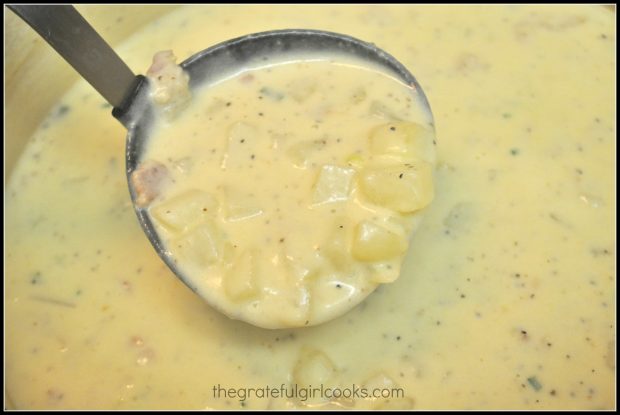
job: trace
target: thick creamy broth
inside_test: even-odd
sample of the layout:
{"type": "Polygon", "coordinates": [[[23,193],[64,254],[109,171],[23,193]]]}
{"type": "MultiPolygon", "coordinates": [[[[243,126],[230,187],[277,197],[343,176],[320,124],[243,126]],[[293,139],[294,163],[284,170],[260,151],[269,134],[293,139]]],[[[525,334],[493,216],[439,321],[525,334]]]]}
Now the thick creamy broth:
{"type": "MultiPolygon", "coordinates": [[[[63,98],[30,141],[6,188],[5,344],[7,396],[17,408],[255,408],[304,406],[300,400],[214,395],[213,387],[243,388],[315,383],[351,388],[355,385],[398,385],[406,395],[389,401],[356,399],[356,407],[396,406],[420,408],[613,408],[615,404],[615,280],[614,103],[614,15],[604,8],[577,6],[416,7],[400,6],[214,6],[183,8],[147,27],[118,50],[133,68],[145,68],[154,52],[168,46],[183,57],[223,40],[251,32],[288,27],[306,27],[342,32],[375,43],[400,59],[421,82],[433,106],[438,140],[438,163],[435,198],[415,236],[400,279],[382,287],[350,313],[320,326],[291,330],[266,330],[230,320],[208,306],[169,272],[143,235],[130,205],[124,169],[124,131],[101,100],[85,83],[78,83],[63,98]]],[[[335,403],[346,408],[354,403],[343,398],[335,403]]]]}
{"type": "Polygon", "coordinates": [[[433,198],[432,172],[436,157],[433,129],[428,110],[418,91],[363,62],[336,56],[331,59],[304,56],[248,70],[193,92],[193,102],[172,120],[161,116],[149,137],[142,164],[133,172],[131,182],[139,187],[138,199],[148,200],[148,212],[171,260],[180,271],[183,279],[212,305],[234,318],[267,328],[299,327],[319,324],[345,313],[369,295],[379,284],[392,282],[398,277],[412,231],[421,219],[421,212],[433,198]]]}

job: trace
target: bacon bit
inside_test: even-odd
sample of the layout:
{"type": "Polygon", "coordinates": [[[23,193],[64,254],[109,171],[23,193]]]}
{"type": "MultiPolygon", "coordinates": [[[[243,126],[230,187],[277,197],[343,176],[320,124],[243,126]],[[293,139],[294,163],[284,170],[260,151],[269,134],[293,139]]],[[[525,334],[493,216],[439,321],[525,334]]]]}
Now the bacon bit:
{"type": "Polygon", "coordinates": [[[157,75],[161,72],[171,63],[175,63],[176,59],[172,51],[173,50],[164,50],[156,53],[153,57],[152,63],[151,67],[147,71],[147,76],[153,77],[157,75]]]}
{"type": "Polygon", "coordinates": [[[145,207],[154,199],[158,196],[161,187],[165,181],[169,177],[169,173],[165,165],[156,161],[148,160],[141,164],[137,169],[132,172],[130,180],[133,188],[136,194],[136,204],[140,207],[145,207]]]}
{"type": "Polygon", "coordinates": [[[189,89],[189,76],[180,66],[176,65],[176,58],[171,50],[167,50],[159,52],[154,55],[152,64],[147,73],[151,86],[151,97],[155,103],[159,106],[168,120],[172,119],[189,104],[191,97],[191,93],[189,89]]]}

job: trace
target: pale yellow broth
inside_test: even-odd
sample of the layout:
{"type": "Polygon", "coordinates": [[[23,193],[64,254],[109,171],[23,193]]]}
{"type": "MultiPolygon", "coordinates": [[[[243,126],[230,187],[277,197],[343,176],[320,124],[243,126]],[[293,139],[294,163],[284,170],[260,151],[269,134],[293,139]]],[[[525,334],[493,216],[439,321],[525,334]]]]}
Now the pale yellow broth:
{"type": "Polygon", "coordinates": [[[290,328],[317,325],[338,317],[359,304],[380,284],[393,282],[398,276],[410,236],[421,219],[422,211],[433,199],[432,173],[436,155],[436,142],[428,110],[418,92],[368,64],[336,56],[328,57],[305,56],[293,63],[276,62],[194,90],[192,101],[173,121],[161,116],[149,137],[142,162],[131,178],[145,193],[148,187],[139,180],[156,166],[162,170],[160,181],[150,186],[154,197],[147,210],[167,254],[185,281],[212,305],[231,317],[265,328],[290,328]]]}
{"type": "Polygon", "coordinates": [[[305,405],[296,399],[214,397],[213,387],[242,388],[290,385],[307,356],[320,356],[329,368],[329,383],[344,388],[386,380],[383,384],[401,387],[406,397],[389,400],[339,400],[330,406],[368,408],[389,405],[418,409],[513,408],[613,408],[615,404],[615,192],[614,169],[615,31],[614,14],[601,7],[569,6],[388,6],[196,6],[184,8],[154,23],[118,49],[136,71],[146,68],[154,51],[170,47],[182,58],[225,39],[256,31],[294,26],[339,31],[374,43],[396,56],[415,74],[427,93],[435,117],[438,145],[438,169],[435,178],[436,196],[413,240],[399,280],[380,288],[352,312],[323,325],[292,330],[267,330],[231,320],[209,307],[166,268],[142,233],[130,203],[124,169],[124,130],[98,95],[82,81],[70,90],[32,138],[6,188],[5,311],[5,374],[9,404],[18,408],[274,408],[305,405]]]}

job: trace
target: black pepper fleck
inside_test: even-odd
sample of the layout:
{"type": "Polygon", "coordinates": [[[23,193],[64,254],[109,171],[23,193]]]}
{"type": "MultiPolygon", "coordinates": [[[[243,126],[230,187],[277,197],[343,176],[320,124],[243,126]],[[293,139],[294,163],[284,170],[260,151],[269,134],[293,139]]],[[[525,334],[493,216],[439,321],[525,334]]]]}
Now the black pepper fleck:
{"type": "Polygon", "coordinates": [[[30,282],[33,285],[35,285],[41,282],[41,273],[38,271],[32,275],[30,282]]]}

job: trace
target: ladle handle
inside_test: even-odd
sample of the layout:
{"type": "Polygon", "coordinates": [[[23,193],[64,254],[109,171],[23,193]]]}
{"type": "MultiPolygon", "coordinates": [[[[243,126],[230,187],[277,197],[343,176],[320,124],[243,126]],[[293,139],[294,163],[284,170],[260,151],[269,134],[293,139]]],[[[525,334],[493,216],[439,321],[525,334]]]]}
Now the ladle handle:
{"type": "Polygon", "coordinates": [[[125,97],[133,88],[136,77],[131,70],[73,6],[63,5],[6,5],[34,29],[45,40],[74,68],[114,107],[120,107],[125,97]]]}

